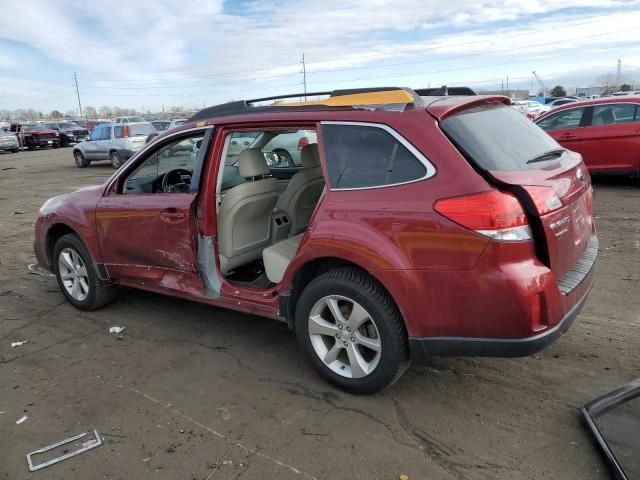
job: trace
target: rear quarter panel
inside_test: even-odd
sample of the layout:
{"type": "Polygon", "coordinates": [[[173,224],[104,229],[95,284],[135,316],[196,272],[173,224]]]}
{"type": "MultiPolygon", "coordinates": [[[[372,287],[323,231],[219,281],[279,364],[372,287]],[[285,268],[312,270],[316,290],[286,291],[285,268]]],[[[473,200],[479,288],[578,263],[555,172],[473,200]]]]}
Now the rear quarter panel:
{"type": "MultiPolygon", "coordinates": [[[[423,330],[419,325],[428,321],[429,312],[425,305],[437,303],[432,293],[436,290],[421,281],[419,271],[446,272],[464,272],[472,269],[488,243],[486,238],[472,233],[437,214],[432,208],[437,199],[489,190],[488,184],[472,168],[440,131],[435,120],[423,110],[416,109],[387,123],[423,153],[436,168],[436,175],[426,180],[395,186],[357,190],[327,191],[311,222],[300,250],[288,268],[283,281],[286,291],[297,270],[309,261],[324,257],[340,258],[360,266],[381,282],[389,292],[402,312],[410,334],[423,330]]],[[[320,133],[321,157],[327,178],[322,136],[320,133]]]]}

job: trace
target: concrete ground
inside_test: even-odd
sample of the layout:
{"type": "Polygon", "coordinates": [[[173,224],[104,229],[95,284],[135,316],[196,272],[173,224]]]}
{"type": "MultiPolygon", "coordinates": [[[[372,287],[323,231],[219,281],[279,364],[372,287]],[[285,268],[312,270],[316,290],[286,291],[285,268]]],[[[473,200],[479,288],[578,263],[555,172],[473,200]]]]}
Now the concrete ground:
{"type": "Polygon", "coordinates": [[[32,248],[34,223],[39,207],[48,197],[104,181],[113,171],[107,163],[77,170],[68,149],[0,155],[0,479],[217,479],[397,479],[403,473],[411,479],[607,479],[606,468],[578,418],[579,405],[640,375],[640,182],[629,180],[595,181],[595,208],[601,248],[595,287],[579,320],[554,346],[536,356],[519,359],[439,358],[424,366],[413,366],[395,386],[377,395],[362,397],[343,393],[320,380],[303,357],[293,335],[279,322],[129,289],[111,306],[89,314],[77,311],[64,300],[52,275],[29,266],[35,262],[32,248]],[[105,445],[36,473],[27,472],[26,453],[92,428],[104,435],[105,445]],[[119,336],[107,331],[114,325],[127,327],[119,336]],[[29,342],[12,348],[16,341],[29,342]],[[28,420],[15,424],[25,414],[28,420]]]}

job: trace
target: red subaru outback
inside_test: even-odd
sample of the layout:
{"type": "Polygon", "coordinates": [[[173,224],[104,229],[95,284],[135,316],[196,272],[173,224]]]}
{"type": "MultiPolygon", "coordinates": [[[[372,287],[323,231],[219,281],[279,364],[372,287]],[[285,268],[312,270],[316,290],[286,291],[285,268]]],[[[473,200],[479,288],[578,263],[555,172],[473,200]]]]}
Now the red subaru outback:
{"type": "Polygon", "coordinates": [[[566,331],[579,313],[592,284],[598,245],[593,221],[591,180],[579,154],[568,151],[510,106],[507,98],[492,96],[423,96],[409,88],[335,91],[318,101],[264,105],[264,99],[229,103],[201,111],[180,128],[162,134],[136,154],[104,184],[47,200],[41,209],[36,228],[35,250],[40,263],[53,271],[66,298],[80,310],[102,308],[115,297],[120,284],[282,320],[294,330],[310,360],[322,375],[345,390],[361,393],[374,392],[397,380],[410,362],[437,355],[525,356],[545,348],[566,331]],[[282,154],[282,144],[299,151],[282,154]]]}

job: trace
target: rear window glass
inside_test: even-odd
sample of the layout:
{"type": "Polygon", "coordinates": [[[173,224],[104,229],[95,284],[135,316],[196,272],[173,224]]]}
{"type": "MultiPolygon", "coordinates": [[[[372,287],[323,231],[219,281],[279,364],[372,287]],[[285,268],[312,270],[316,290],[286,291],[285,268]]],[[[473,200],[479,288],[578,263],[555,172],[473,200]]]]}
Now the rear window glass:
{"type": "Polygon", "coordinates": [[[149,123],[143,124],[132,124],[128,125],[129,136],[135,136],[148,135],[156,132],[155,128],[149,123]]]}
{"type": "Polygon", "coordinates": [[[441,128],[458,147],[466,155],[484,170],[495,171],[513,171],[538,169],[547,162],[538,162],[527,164],[528,161],[554,150],[563,149],[560,145],[536,125],[516,110],[503,104],[497,105],[491,104],[469,109],[447,118],[441,123],[441,128]]]}
{"type": "Polygon", "coordinates": [[[326,157],[332,188],[364,188],[397,184],[417,180],[425,177],[427,171],[425,166],[397,139],[382,128],[371,126],[334,124],[323,124],[323,133],[326,157]]]}

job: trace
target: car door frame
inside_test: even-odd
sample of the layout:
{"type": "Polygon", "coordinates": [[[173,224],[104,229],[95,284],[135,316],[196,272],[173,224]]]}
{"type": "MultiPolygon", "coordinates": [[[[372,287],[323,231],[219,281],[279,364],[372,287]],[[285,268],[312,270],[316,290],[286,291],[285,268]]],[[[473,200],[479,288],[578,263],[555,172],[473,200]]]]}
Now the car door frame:
{"type": "MultiPolygon", "coordinates": [[[[136,155],[132,161],[127,163],[108,181],[103,194],[96,208],[96,222],[99,238],[101,253],[109,277],[117,279],[119,283],[154,290],[168,290],[194,296],[202,296],[205,289],[199,270],[199,258],[197,217],[202,190],[201,186],[202,171],[207,165],[206,159],[212,154],[212,139],[214,127],[210,126],[196,127],[178,131],[146,145],[136,155]],[[134,207],[128,205],[136,199],[144,215],[150,212],[144,209],[162,209],[181,216],[176,218],[175,222],[179,222],[187,229],[182,246],[184,251],[191,249],[191,254],[181,256],[189,258],[171,258],[172,252],[168,252],[157,245],[152,245],[153,252],[143,252],[139,255],[130,255],[137,260],[122,264],[116,263],[117,257],[109,252],[107,244],[108,240],[104,230],[104,220],[108,221],[110,215],[116,215],[124,209],[134,207]],[[197,133],[203,133],[203,142],[196,157],[192,179],[192,189],[186,193],[122,194],[125,181],[136,169],[152,155],[169,144],[183,138],[188,138],[197,133]],[[148,260],[162,257],[165,261],[164,265],[155,264],[148,260]],[[165,199],[175,199],[174,205],[165,204],[158,206],[165,199]]],[[[170,218],[163,220],[172,223],[170,218]]]]}
{"type": "MultiPolygon", "coordinates": [[[[592,139],[584,137],[592,133],[594,128],[599,129],[604,129],[605,135],[595,136],[594,141],[600,139],[599,143],[603,143],[612,138],[623,138],[627,136],[640,139],[640,102],[628,102],[611,100],[611,101],[589,105],[590,110],[584,130],[581,136],[581,153],[587,167],[590,171],[615,173],[620,172],[629,172],[633,173],[640,172],[640,154],[636,154],[635,165],[633,159],[628,162],[617,163],[609,167],[598,160],[593,161],[587,151],[582,148],[583,143],[592,139]],[[592,125],[594,114],[597,107],[609,105],[631,105],[635,106],[634,118],[631,122],[623,123],[616,123],[605,125],[592,125]],[[611,137],[605,134],[608,129],[617,128],[622,129],[628,128],[629,133],[611,137]]],[[[638,150],[632,148],[622,149],[631,155],[638,150]]],[[[611,155],[615,157],[615,153],[611,151],[611,155]]]]}
{"type": "Polygon", "coordinates": [[[94,133],[95,132],[100,133],[101,129],[104,125],[97,125],[88,136],[92,139],[91,140],[83,142],[81,150],[83,154],[87,160],[92,160],[97,159],[98,155],[97,154],[97,143],[100,141],[92,138],[94,133]]]}
{"type": "Polygon", "coordinates": [[[570,107],[555,111],[551,110],[549,115],[545,116],[543,120],[553,116],[577,109],[584,109],[578,126],[571,128],[563,128],[552,130],[546,130],[544,131],[559,143],[564,142],[572,144],[565,147],[568,149],[580,153],[580,142],[584,128],[591,119],[591,114],[590,105],[573,105],[570,107]]]}

